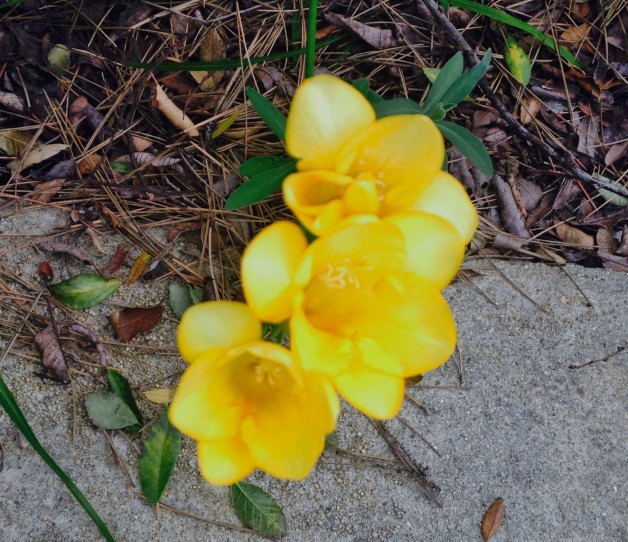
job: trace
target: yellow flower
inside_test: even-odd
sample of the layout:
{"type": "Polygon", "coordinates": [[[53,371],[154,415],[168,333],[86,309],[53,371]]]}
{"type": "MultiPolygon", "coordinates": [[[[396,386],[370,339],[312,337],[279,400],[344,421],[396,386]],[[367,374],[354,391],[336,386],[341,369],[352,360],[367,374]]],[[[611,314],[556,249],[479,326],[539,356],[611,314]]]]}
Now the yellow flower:
{"type": "Polygon", "coordinates": [[[169,410],[170,421],[178,429],[198,441],[198,460],[202,474],[211,483],[221,485],[234,484],[258,467],[276,477],[294,480],[303,478],[310,472],[323,450],[325,435],[333,431],[339,407],[337,397],[327,379],[304,371],[289,350],[279,345],[261,341],[262,325],[245,304],[225,301],[196,304],[184,313],[178,331],[178,345],[182,356],[190,365],[183,375],[169,410]]]}
{"type": "Polygon", "coordinates": [[[447,360],[455,345],[455,326],[450,310],[439,290],[448,283],[462,261],[464,246],[456,229],[446,221],[434,215],[415,212],[384,219],[363,216],[341,226],[308,246],[300,227],[288,222],[276,222],[256,236],[244,252],[242,263],[242,279],[246,299],[251,309],[261,320],[275,323],[290,318],[291,345],[305,369],[328,375],[341,395],[351,404],[368,415],[380,419],[393,417],[399,410],[403,399],[404,378],[431,370],[447,360]]]}
{"type": "Polygon", "coordinates": [[[459,232],[465,244],[469,242],[478,224],[477,214],[465,190],[455,178],[440,170],[445,154],[443,139],[437,127],[428,117],[421,115],[397,115],[376,120],[373,108],[360,92],[347,83],[333,76],[319,75],[304,81],[295,92],[287,122],[286,143],[288,152],[298,159],[297,171],[284,180],[283,192],[286,203],[304,225],[316,235],[324,235],[345,218],[352,215],[374,215],[383,217],[410,210],[428,212],[451,222],[459,232]]]}

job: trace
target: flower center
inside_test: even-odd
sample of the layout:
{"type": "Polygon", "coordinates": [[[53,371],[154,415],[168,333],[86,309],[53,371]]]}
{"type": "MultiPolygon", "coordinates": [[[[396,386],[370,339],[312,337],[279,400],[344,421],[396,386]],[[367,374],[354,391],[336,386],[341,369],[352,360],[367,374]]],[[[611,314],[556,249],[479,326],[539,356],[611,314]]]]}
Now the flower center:
{"type": "Polygon", "coordinates": [[[273,387],[278,386],[284,376],[284,369],[280,366],[274,363],[268,363],[263,360],[259,360],[253,364],[252,369],[254,381],[259,385],[267,385],[273,387]]]}

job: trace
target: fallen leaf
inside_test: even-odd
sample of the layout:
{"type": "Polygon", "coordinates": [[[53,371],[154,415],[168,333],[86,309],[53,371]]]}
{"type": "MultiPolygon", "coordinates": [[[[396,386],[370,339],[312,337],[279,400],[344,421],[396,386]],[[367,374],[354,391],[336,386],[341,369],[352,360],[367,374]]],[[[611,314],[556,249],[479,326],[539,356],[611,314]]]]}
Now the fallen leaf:
{"type": "Polygon", "coordinates": [[[605,165],[609,166],[619,159],[626,156],[626,151],[628,148],[628,141],[624,141],[612,145],[606,154],[604,159],[605,165]]]}
{"type": "Polygon", "coordinates": [[[193,221],[191,222],[186,222],[178,224],[170,228],[167,233],[167,241],[171,242],[177,238],[182,234],[186,232],[191,231],[199,230],[201,227],[201,221],[193,221]]]}
{"type": "Polygon", "coordinates": [[[172,400],[174,396],[174,390],[170,388],[155,388],[150,390],[145,391],[142,395],[148,400],[154,403],[159,404],[169,404],[172,400]]]}
{"type": "MultiPolygon", "coordinates": [[[[199,49],[199,56],[201,61],[206,62],[217,60],[223,60],[226,56],[226,46],[219,33],[216,29],[212,28],[205,33],[199,49]]],[[[204,71],[191,71],[188,73],[193,77],[203,90],[212,90],[220,81],[224,75],[224,71],[216,71],[212,72],[204,71]]]]}
{"type": "Polygon", "coordinates": [[[77,171],[82,175],[84,175],[92,172],[101,164],[105,161],[104,157],[98,154],[89,154],[78,163],[77,167],[77,171]]]}
{"type": "Polygon", "coordinates": [[[504,517],[504,508],[503,499],[497,498],[489,507],[486,511],[482,519],[481,526],[481,532],[484,542],[487,542],[490,538],[494,536],[500,527],[504,517]]]}
{"type": "Polygon", "coordinates": [[[25,132],[12,129],[7,129],[3,130],[0,130],[0,149],[10,156],[17,156],[27,148],[31,142],[32,137],[25,132]]]}
{"type": "Polygon", "coordinates": [[[155,80],[154,87],[154,92],[155,94],[152,102],[153,106],[157,107],[168,119],[173,124],[191,137],[197,137],[201,134],[192,121],[166,94],[159,84],[155,80]]]}
{"type": "Polygon", "coordinates": [[[480,110],[477,110],[474,112],[472,120],[474,129],[479,127],[488,126],[494,123],[498,119],[498,115],[494,109],[484,109],[480,110]]]}
{"type": "Polygon", "coordinates": [[[41,354],[43,366],[53,371],[58,378],[64,382],[68,382],[68,366],[66,361],[53,325],[51,324],[34,336],[34,341],[41,354]]]}
{"type": "Polygon", "coordinates": [[[47,144],[34,147],[23,157],[18,158],[8,163],[7,167],[14,171],[20,171],[44,161],[69,148],[69,145],[63,144],[47,144]]]}
{"type": "Polygon", "coordinates": [[[593,237],[579,229],[571,226],[563,222],[560,222],[556,224],[555,230],[557,235],[563,242],[583,248],[588,249],[595,247],[595,241],[593,237]]]}
{"type": "Polygon", "coordinates": [[[628,272],[628,257],[604,253],[600,250],[597,255],[604,260],[603,264],[605,268],[610,269],[615,271],[619,271],[628,272]]]}
{"type": "Polygon", "coordinates": [[[141,278],[151,260],[151,255],[146,252],[142,252],[136,259],[129,273],[128,279],[127,279],[129,283],[134,282],[140,278],[141,278]]]}
{"type": "Polygon", "coordinates": [[[22,113],[26,111],[25,103],[22,98],[13,93],[5,92],[0,91],[0,105],[10,110],[18,113],[22,113]]]}
{"type": "Polygon", "coordinates": [[[598,247],[598,251],[603,253],[614,254],[616,247],[616,243],[612,231],[606,228],[600,228],[596,234],[595,239],[598,247]]]}
{"type": "Polygon", "coordinates": [[[525,86],[529,83],[531,76],[531,62],[526,53],[523,49],[513,37],[509,35],[506,38],[506,47],[504,51],[504,60],[509,70],[516,80],[525,86]]]}
{"type": "Polygon", "coordinates": [[[570,44],[577,43],[585,39],[590,31],[591,25],[586,22],[576,26],[571,26],[566,29],[560,36],[560,40],[561,40],[570,44]]]}
{"type": "Polygon", "coordinates": [[[163,305],[156,305],[156,306],[144,308],[126,308],[112,312],[108,318],[117,337],[124,342],[129,342],[138,334],[152,330],[157,324],[161,318],[163,313],[163,305]]]}
{"type": "Polygon", "coordinates": [[[56,179],[50,181],[38,183],[29,197],[33,201],[43,203],[48,203],[52,201],[65,183],[65,179],[56,179]]]}
{"type": "Polygon", "coordinates": [[[511,188],[507,182],[503,178],[498,175],[494,175],[491,181],[496,193],[497,197],[501,204],[501,216],[507,231],[521,238],[530,238],[531,234],[527,228],[525,220],[517,204],[511,188]]]}
{"type": "Polygon", "coordinates": [[[38,247],[47,252],[67,254],[82,262],[93,266],[94,262],[91,257],[78,247],[60,242],[47,241],[39,244],[38,247]]]}
{"type": "Polygon", "coordinates": [[[47,280],[52,280],[54,276],[53,271],[48,261],[43,261],[39,263],[38,268],[38,272],[47,280]]]}
{"type": "Polygon", "coordinates": [[[100,365],[104,367],[108,365],[108,360],[106,352],[98,335],[90,328],[81,324],[75,323],[66,324],[68,330],[78,334],[90,341],[90,342],[95,348],[98,354],[100,365]]]}
{"type": "Polygon", "coordinates": [[[541,109],[542,103],[538,98],[534,97],[530,97],[523,100],[520,111],[520,115],[521,123],[524,125],[531,123],[541,109]]]}
{"type": "Polygon", "coordinates": [[[99,275],[93,274],[81,274],[59,283],[47,286],[53,297],[69,307],[77,309],[83,309],[93,307],[106,299],[116,291],[120,284],[120,280],[112,279],[108,280],[99,275]]]}
{"type": "Polygon", "coordinates": [[[390,29],[384,29],[370,26],[352,19],[344,17],[340,15],[332,13],[326,13],[323,18],[328,22],[335,25],[349,29],[371,46],[378,50],[396,47],[399,43],[390,29]]]}
{"type": "Polygon", "coordinates": [[[93,392],[85,395],[85,403],[88,414],[92,422],[98,427],[105,429],[119,429],[136,424],[138,421],[136,416],[122,398],[112,392],[93,392]]]}
{"type": "Polygon", "coordinates": [[[576,128],[579,138],[577,149],[578,151],[595,159],[597,149],[600,145],[600,122],[598,116],[592,116],[584,115],[578,123],[576,128]]]}
{"type": "Polygon", "coordinates": [[[129,254],[128,250],[126,250],[120,245],[118,245],[114,254],[110,262],[105,269],[102,270],[102,274],[107,277],[111,276],[117,271],[124,262],[129,254]]]}

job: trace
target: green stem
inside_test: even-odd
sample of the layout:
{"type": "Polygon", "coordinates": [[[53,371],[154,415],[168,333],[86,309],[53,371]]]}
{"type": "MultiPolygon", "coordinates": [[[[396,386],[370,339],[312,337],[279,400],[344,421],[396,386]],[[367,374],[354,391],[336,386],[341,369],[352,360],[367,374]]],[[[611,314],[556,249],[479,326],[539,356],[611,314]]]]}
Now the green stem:
{"type": "Polygon", "coordinates": [[[317,6],[319,0],[309,0],[308,20],[307,31],[306,56],[305,74],[306,78],[312,77],[314,73],[316,41],[317,6]]]}

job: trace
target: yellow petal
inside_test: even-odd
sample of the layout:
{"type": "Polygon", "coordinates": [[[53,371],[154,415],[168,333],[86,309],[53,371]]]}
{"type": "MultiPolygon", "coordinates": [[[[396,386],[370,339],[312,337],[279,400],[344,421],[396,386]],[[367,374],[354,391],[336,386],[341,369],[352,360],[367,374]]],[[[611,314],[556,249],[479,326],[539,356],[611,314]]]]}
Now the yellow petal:
{"type": "Polygon", "coordinates": [[[238,383],[234,377],[233,367],[228,359],[217,362],[214,353],[210,353],[200,357],[186,370],[176,391],[169,409],[169,418],[172,424],[185,434],[199,441],[228,438],[235,436],[239,430],[242,413],[241,400],[238,383]]]}
{"type": "Polygon", "coordinates": [[[245,304],[229,301],[215,301],[196,304],[186,310],[182,317],[179,325],[177,338],[179,350],[183,359],[189,363],[193,362],[198,356],[209,350],[219,348],[227,348],[260,338],[262,331],[261,324],[245,304]]]}
{"type": "Polygon", "coordinates": [[[429,184],[419,190],[414,197],[408,189],[403,202],[401,191],[397,200],[397,204],[390,206],[389,214],[402,209],[419,211],[437,215],[453,224],[459,232],[464,243],[468,244],[472,238],[479,223],[478,213],[461,183],[447,172],[440,172],[429,184]]]}
{"type": "Polygon", "coordinates": [[[339,392],[345,400],[366,415],[376,419],[388,419],[394,417],[400,410],[404,395],[404,380],[400,377],[385,375],[358,365],[334,378],[334,382],[339,392]]]}
{"type": "Polygon", "coordinates": [[[216,485],[231,485],[243,479],[255,469],[255,465],[246,445],[239,436],[231,439],[224,439],[199,442],[198,449],[198,460],[201,473],[209,483],[216,485]]]}
{"type": "Polygon", "coordinates": [[[430,118],[422,115],[398,115],[380,119],[366,128],[357,136],[348,141],[339,154],[336,171],[355,177],[362,173],[370,173],[383,183],[386,190],[407,181],[420,184],[427,184],[440,170],[445,154],[444,142],[439,130],[430,118]]]}
{"type": "Polygon", "coordinates": [[[404,235],[407,257],[405,269],[430,281],[439,289],[446,287],[454,277],[463,261],[465,244],[459,234],[458,230],[449,222],[435,215],[419,212],[398,214],[384,220],[398,227],[404,235]]]}
{"type": "Polygon", "coordinates": [[[357,180],[350,184],[343,197],[344,209],[346,215],[367,215],[371,214],[378,215],[380,207],[380,198],[377,187],[374,182],[367,180],[357,180]]]}
{"type": "Polygon", "coordinates": [[[257,317],[266,322],[278,323],[291,316],[293,299],[297,291],[294,281],[294,275],[307,247],[307,241],[301,229],[295,224],[283,221],[277,222],[266,228],[255,237],[244,252],[241,265],[241,272],[244,294],[248,304],[257,317]]]}
{"type": "Polygon", "coordinates": [[[286,146],[289,153],[299,159],[298,170],[303,171],[313,169],[326,169],[333,170],[340,145],[364,128],[375,121],[375,111],[363,95],[349,84],[336,77],[325,75],[318,75],[303,82],[298,88],[293,98],[286,125],[286,146]]]}

